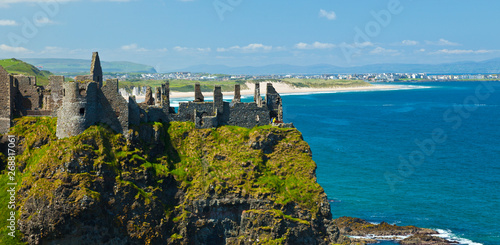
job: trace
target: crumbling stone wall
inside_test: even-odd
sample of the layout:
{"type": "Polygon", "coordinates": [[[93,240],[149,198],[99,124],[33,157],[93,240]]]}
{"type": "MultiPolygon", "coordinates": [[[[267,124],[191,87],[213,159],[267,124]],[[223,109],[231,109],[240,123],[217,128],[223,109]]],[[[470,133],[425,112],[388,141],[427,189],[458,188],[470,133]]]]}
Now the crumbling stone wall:
{"type": "Polygon", "coordinates": [[[188,102],[186,103],[180,103],[179,105],[178,112],[179,113],[170,115],[171,119],[171,121],[190,121],[194,122],[195,118],[195,110],[199,115],[208,116],[213,116],[214,114],[213,108],[214,108],[213,102],[188,102]]]}
{"type": "Polygon", "coordinates": [[[15,104],[15,114],[19,116],[28,116],[28,111],[35,110],[42,110],[42,92],[41,87],[36,86],[36,78],[28,76],[20,75],[14,75],[14,86],[16,91],[15,104]]]}
{"type": "MultiPolygon", "coordinates": [[[[141,119],[141,109],[137,103],[135,99],[135,97],[130,96],[129,99],[128,108],[129,106],[129,121],[130,125],[138,125],[142,122],[147,122],[147,119],[141,119]]],[[[142,115],[142,118],[144,118],[144,112],[142,115]]]]}
{"type": "Polygon", "coordinates": [[[8,132],[10,128],[13,110],[12,82],[12,78],[6,70],[0,65],[0,134],[4,134],[8,132]]]}
{"type": "Polygon", "coordinates": [[[267,85],[266,100],[266,104],[270,113],[270,117],[272,118],[276,118],[276,121],[281,122],[283,121],[283,112],[281,96],[280,96],[270,82],[267,85]]]}
{"type": "Polygon", "coordinates": [[[107,80],[104,87],[102,81],[102,69],[97,51],[92,58],[90,75],[76,76],[76,82],[64,83],[64,76],[52,76],[46,90],[41,87],[36,86],[35,78],[20,75],[13,77],[0,66],[0,92],[5,96],[0,96],[0,133],[8,132],[14,112],[23,116],[31,113],[35,115],[58,115],[56,135],[60,138],[74,136],[81,133],[89,127],[97,123],[102,123],[108,125],[117,132],[128,136],[130,125],[152,122],[189,121],[194,122],[197,128],[210,128],[225,125],[230,125],[250,128],[255,126],[270,125],[272,117],[282,121],[282,104],[280,96],[271,84],[267,84],[267,90],[265,102],[260,96],[260,83],[255,83],[254,103],[241,103],[240,84],[235,85],[234,98],[231,103],[223,101],[223,96],[221,86],[215,86],[213,93],[214,102],[205,102],[199,82],[195,86],[195,98],[193,102],[181,103],[177,113],[170,107],[169,82],[155,89],[155,97],[150,87],[147,91],[146,102],[138,104],[133,97],[129,97],[129,102],[122,97],[118,90],[118,79],[107,80]]]}
{"type": "Polygon", "coordinates": [[[62,105],[64,94],[63,85],[65,80],[64,76],[50,76],[49,79],[49,84],[46,89],[43,93],[43,105],[42,109],[44,110],[51,111],[52,116],[57,116],[57,111],[62,105]]]}
{"type": "Polygon", "coordinates": [[[129,124],[129,107],[128,103],[118,91],[118,79],[111,79],[106,81],[106,85],[101,88],[102,96],[99,96],[100,122],[108,125],[117,132],[126,134],[128,132],[129,124]]]}
{"type": "Polygon", "coordinates": [[[251,128],[255,126],[261,126],[270,124],[270,117],[269,110],[265,107],[258,106],[256,103],[235,103],[229,112],[229,118],[225,125],[239,126],[244,127],[251,128]]]}

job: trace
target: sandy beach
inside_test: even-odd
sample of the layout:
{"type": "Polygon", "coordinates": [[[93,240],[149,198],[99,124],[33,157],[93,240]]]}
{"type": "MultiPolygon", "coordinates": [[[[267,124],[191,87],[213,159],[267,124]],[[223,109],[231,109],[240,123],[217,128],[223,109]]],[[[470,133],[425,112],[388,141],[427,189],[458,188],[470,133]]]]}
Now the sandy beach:
{"type": "MultiPolygon", "coordinates": [[[[320,88],[296,88],[289,85],[285,83],[274,82],[273,85],[277,92],[281,94],[310,93],[333,92],[356,91],[368,91],[387,90],[391,90],[400,89],[404,86],[398,85],[377,85],[358,87],[348,87],[320,88]]],[[[171,92],[170,98],[179,98],[194,97],[194,91],[192,92],[171,92]]],[[[242,90],[240,91],[241,95],[254,95],[254,83],[245,83],[249,89],[242,90]]],[[[262,96],[264,96],[266,92],[266,83],[261,83],[260,91],[262,96]]],[[[204,92],[204,97],[211,97],[213,93],[209,92],[204,92]]],[[[222,92],[226,96],[230,96],[234,95],[234,92],[222,92]]]]}
{"type": "MultiPolygon", "coordinates": [[[[277,92],[283,95],[290,94],[313,93],[345,92],[356,91],[369,91],[392,90],[396,90],[401,89],[408,88],[408,86],[400,85],[385,85],[378,84],[370,86],[354,87],[343,87],[321,88],[299,88],[293,87],[285,83],[273,82],[273,85],[277,92]]],[[[194,98],[194,92],[174,92],[176,91],[170,93],[170,99],[187,98],[194,98]]],[[[249,88],[240,91],[242,96],[253,96],[254,92],[254,84],[249,82],[245,85],[249,88]]],[[[265,96],[266,90],[266,83],[261,83],[260,91],[262,96],[265,96]]],[[[203,92],[203,95],[207,98],[213,96],[212,92],[203,92]]],[[[234,92],[223,92],[225,97],[230,96],[234,96],[234,92]]],[[[144,96],[135,96],[138,102],[144,101],[144,96]]]]}

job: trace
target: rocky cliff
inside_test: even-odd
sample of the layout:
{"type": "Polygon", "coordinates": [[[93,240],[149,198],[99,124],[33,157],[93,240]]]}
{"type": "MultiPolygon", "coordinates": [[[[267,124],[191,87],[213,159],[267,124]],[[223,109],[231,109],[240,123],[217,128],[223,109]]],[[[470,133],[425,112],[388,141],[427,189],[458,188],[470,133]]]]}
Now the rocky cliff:
{"type": "MultiPolygon", "coordinates": [[[[342,237],[331,219],[330,207],[323,189],[317,184],[315,174],[316,164],[312,161],[310,148],[296,129],[282,129],[268,126],[249,129],[234,127],[222,127],[215,129],[195,129],[193,123],[148,124],[135,128],[128,140],[104,126],[93,126],[79,136],[57,140],[55,133],[56,118],[23,118],[17,120],[10,133],[18,136],[19,145],[16,204],[19,231],[15,240],[5,236],[0,237],[0,244],[247,244],[328,244],[349,243],[349,239],[342,237]]],[[[7,210],[0,210],[0,221],[7,220],[7,210]]],[[[0,183],[7,183],[7,176],[4,171],[0,177],[0,183]]],[[[7,234],[5,228],[1,228],[2,234],[7,234]]]]}

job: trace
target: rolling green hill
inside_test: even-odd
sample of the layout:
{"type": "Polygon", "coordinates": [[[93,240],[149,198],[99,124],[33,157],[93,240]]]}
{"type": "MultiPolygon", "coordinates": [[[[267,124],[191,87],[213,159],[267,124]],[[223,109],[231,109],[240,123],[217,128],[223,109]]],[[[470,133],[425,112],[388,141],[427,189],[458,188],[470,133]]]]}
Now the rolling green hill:
{"type": "MultiPolygon", "coordinates": [[[[79,73],[89,73],[91,61],[83,59],[54,59],[32,58],[31,57],[23,60],[30,63],[36,66],[40,66],[44,69],[59,74],[72,73],[70,74],[79,73]]],[[[156,73],[156,70],[151,66],[140,64],[130,62],[120,61],[111,62],[101,61],[103,72],[134,73],[156,73]]]]}
{"type": "Polygon", "coordinates": [[[50,71],[40,70],[34,66],[23,61],[17,59],[11,58],[13,59],[8,59],[0,60],[0,65],[8,72],[12,74],[19,74],[31,76],[35,76],[37,79],[37,85],[47,85],[49,76],[53,74],[50,71]]]}

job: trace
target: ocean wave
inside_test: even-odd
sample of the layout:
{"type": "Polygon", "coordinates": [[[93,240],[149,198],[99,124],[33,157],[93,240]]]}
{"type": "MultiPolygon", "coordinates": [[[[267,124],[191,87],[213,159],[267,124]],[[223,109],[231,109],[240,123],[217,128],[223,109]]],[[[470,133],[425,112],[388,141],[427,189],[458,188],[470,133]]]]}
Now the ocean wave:
{"type": "Polygon", "coordinates": [[[406,236],[401,235],[397,235],[381,236],[375,235],[373,234],[369,234],[365,236],[348,236],[348,237],[356,239],[371,239],[389,241],[395,240],[397,241],[405,239],[411,236],[412,235],[404,235],[406,236]]]}
{"type": "MultiPolygon", "coordinates": [[[[431,235],[434,236],[439,237],[447,240],[452,242],[456,242],[461,245],[483,245],[482,243],[472,242],[474,241],[468,239],[459,237],[453,233],[452,232],[451,230],[435,229],[439,234],[431,235]]],[[[379,236],[372,234],[368,234],[364,236],[348,236],[348,237],[356,239],[368,239],[383,240],[385,241],[390,240],[399,241],[408,238],[413,235],[395,235],[383,236],[379,236]]],[[[369,222],[372,224],[378,224],[380,223],[373,222],[369,222]]]]}
{"type": "Polygon", "coordinates": [[[457,235],[453,234],[451,230],[436,229],[436,231],[440,234],[433,235],[435,236],[443,238],[450,241],[457,242],[460,244],[473,245],[484,245],[481,243],[477,243],[465,238],[458,237],[457,235]]]}

